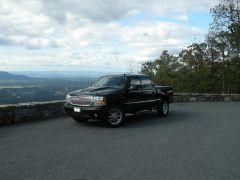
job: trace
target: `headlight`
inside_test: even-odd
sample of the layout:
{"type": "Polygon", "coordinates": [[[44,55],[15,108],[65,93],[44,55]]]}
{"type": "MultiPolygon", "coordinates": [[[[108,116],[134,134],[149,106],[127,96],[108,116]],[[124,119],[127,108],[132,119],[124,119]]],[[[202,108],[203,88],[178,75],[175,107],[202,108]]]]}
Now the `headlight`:
{"type": "Polygon", "coordinates": [[[107,103],[106,98],[107,97],[98,96],[94,96],[93,99],[93,106],[101,106],[106,105],[106,101],[107,103]]]}

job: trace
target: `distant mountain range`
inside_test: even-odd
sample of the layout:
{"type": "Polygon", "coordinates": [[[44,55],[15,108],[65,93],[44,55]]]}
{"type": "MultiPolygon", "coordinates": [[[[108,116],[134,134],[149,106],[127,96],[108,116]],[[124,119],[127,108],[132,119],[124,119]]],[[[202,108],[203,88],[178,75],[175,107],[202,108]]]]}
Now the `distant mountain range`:
{"type": "Polygon", "coordinates": [[[118,73],[108,72],[104,72],[90,71],[92,72],[82,71],[79,72],[75,71],[62,71],[64,72],[58,71],[26,71],[12,72],[14,71],[8,72],[4,71],[0,71],[0,86],[7,85],[18,85],[22,84],[27,85],[33,85],[31,84],[38,85],[42,84],[41,85],[45,84],[52,85],[58,85],[62,83],[66,84],[70,84],[75,81],[76,82],[80,82],[86,84],[92,83],[93,82],[98,78],[101,76],[109,74],[120,74],[118,73]]]}
{"type": "Polygon", "coordinates": [[[66,78],[54,78],[49,74],[48,78],[38,77],[32,77],[20,74],[11,73],[3,71],[0,71],[0,104],[10,104],[14,103],[33,102],[44,101],[57,100],[61,100],[65,99],[65,95],[69,92],[81,89],[87,87],[93,83],[96,79],[90,77],[66,78]]]}
{"type": "Polygon", "coordinates": [[[19,85],[25,85],[44,86],[48,85],[55,86],[60,86],[64,84],[66,86],[71,86],[75,84],[73,83],[80,85],[84,84],[84,86],[90,84],[96,80],[96,78],[89,76],[82,76],[77,77],[64,75],[58,76],[56,74],[52,76],[50,72],[47,74],[40,76],[42,74],[39,74],[39,76],[35,75],[36,76],[29,74],[30,75],[23,74],[11,73],[4,71],[0,71],[0,87],[3,86],[14,85],[12,86],[19,85]]]}
{"type": "Polygon", "coordinates": [[[97,78],[104,75],[111,74],[119,74],[124,72],[109,72],[91,71],[11,71],[10,73],[18,75],[24,75],[29,77],[40,78],[48,78],[52,79],[59,78],[97,78]]]}
{"type": "Polygon", "coordinates": [[[18,75],[9,73],[4,71],[0,71],[0,80],[27,80],[32,79],[30,77],[23,75],[18,75]]]}

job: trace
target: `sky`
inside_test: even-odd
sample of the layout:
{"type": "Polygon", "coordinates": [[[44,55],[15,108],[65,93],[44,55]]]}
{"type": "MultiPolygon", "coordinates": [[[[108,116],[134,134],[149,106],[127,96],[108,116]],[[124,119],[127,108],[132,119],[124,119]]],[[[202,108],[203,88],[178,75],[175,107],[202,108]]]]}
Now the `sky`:
{"type": "Polygon", "coordinates": [[[208,27],[211,20],[210,9],[219,2],[215,0],[136,0],[0,0],[0,71],[101,71],[124,72],[135,71],[139,70],[140,64],[149,60],[153,60],[159,56],[162,50],[167,50],[171,53],[176,53],[191,43],[203,41],[208,31],[208,27]]]}

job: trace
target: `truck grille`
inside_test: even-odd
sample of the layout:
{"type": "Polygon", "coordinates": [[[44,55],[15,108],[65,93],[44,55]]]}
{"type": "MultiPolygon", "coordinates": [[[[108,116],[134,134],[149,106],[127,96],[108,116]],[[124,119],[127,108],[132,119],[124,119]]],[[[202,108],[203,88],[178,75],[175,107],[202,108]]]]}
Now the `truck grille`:
{"type": "Polygon", "coordinates": [[[92,101],[92,97],[86,96],[75,96],[70,98],[70,103],[74,105],[85,106],[90,106],[92,101]]]}

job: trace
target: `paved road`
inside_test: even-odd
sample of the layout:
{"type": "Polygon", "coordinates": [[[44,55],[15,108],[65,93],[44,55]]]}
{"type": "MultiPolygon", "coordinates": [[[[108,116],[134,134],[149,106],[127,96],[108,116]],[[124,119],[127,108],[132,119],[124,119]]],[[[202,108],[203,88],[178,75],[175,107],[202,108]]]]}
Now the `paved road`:
{"type": "Polygon", "coordinates": [[[32,122],[0,127],[0,180],[11,179],[76,179],[80,180],[103,179],[181,179],[198,179],[202,180],[211,179],[240,179],[240,102],[219,103],[179,103],[171,105],[172,110],[167,118],[160,118],[154,113],[149,113],[141,114],[128,118],[125,126],[115,129],[105,127],[101,122],[93,121],[86,124],[79,124],[68,118],[55,119],[47,121],[32,122]]]}

